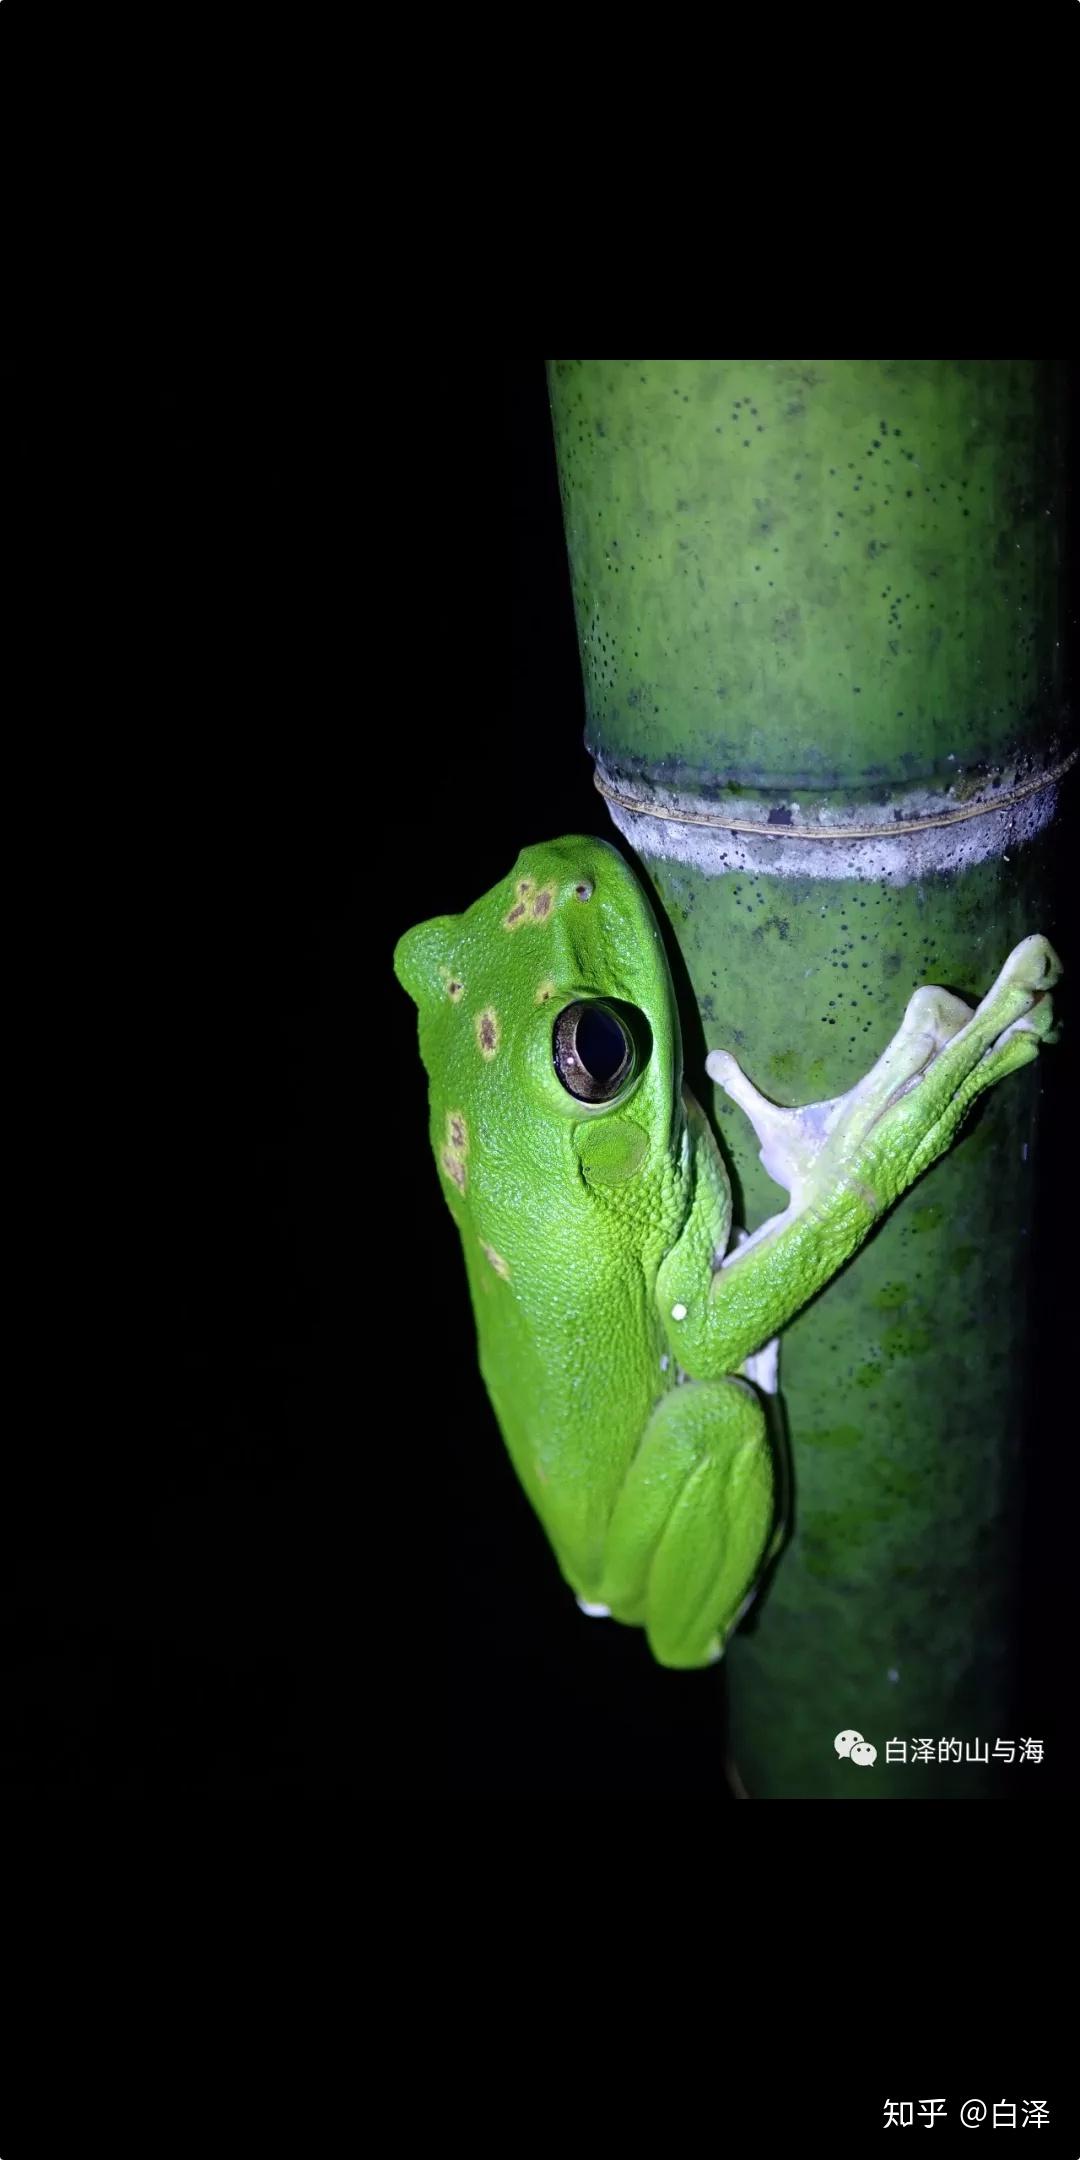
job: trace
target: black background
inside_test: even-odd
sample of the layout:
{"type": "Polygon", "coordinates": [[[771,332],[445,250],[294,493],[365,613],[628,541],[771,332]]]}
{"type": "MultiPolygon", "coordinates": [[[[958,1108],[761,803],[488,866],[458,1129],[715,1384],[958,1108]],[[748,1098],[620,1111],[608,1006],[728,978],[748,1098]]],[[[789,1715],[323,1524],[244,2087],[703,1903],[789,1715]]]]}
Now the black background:
{"type": "MultiPolygon", "coordinates": [[[[74,596],[50,623],[33,710],[45,761],[60,764],[80,845],[62,905],[45,903],[63,856],[57,776],[43,787],[37,884],[50,959],[45,1006],[62,1010],[60,1055],[24,1061],[44,1137],[22,1150],[33,1192],[15,1312],[34,1350],[7,1452],[0,1686],[0,1783],[8,1791],[338,1790],[415,1772],[433,1792],[702,1793],[722,1801],[723,1677],[661,1673],[637,1632],[585,1623],[570,1600],[511,1471],[478,1375],[464,1271],[429,1153],[414,1010],[390,973],[396,936],[424,916],[461,909],[505,872],[521,845],[568,831],[611,831],[593,788],[541,360],[512,358],[479,384],[452,366],[403,469],[376,483],[376,434],[351,390],[284,347],[240,360],[209,345],[178,357],[167,346],[53,396],[25,384],[9,451],[28,499],[47,468],[52,547],[66,554],[74,596]],[[374,1749],[375,1702],[388,1698],[401,1752],[374,1749]],[[54,710],[63,661],[66,729],[54,710]]],[[[1072,1664],[1076,1458],[1065,1373],[1070,1334],[1067,1043],[1045,1059],[1044,1174],[1031,1380],[1031,1507],[1025,1530],[1024,1729],[1047,1740],[1048,1762],[1016,1769],[1016,1796],[1047,1800],[1075,1788],[1072,1664]]]]}

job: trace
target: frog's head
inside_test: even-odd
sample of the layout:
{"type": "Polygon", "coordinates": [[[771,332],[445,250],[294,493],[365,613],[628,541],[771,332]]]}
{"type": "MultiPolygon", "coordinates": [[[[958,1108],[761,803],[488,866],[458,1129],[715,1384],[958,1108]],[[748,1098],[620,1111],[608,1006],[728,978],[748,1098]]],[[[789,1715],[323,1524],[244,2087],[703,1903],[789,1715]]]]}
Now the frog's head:
{"type": "Polygon", "coordinates": [[[509,876],[461,915],[418,924],[400,940],[393,959],[398,977],[419,1008],[421,1052],[430,1077],[434,1144],[452,1199],[498,1178],[503,1190],[530,1190],[562,1160],[576,1185],[622,1187],[670,1148],[681,1114],[681,1040],[671,979],[656,919],[638,880],[613,846],[596,838],[574,837],[524,849],[509,876]]]}

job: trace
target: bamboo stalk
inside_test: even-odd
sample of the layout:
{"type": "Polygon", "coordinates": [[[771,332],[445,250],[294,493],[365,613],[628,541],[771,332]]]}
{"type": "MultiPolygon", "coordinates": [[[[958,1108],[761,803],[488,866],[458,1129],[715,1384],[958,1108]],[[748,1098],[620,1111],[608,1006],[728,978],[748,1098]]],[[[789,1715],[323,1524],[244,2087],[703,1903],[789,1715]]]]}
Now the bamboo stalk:
{"type": "MultiPolygon", "coordinates": [[[[673,929],[701,1019],[699,1040],[688,1030],[689,1082],[712,1109],[750,1230],[784,1202],[760,1166],[749,1122],[703,1075],[706,1049],[729,1048],[764,1093],[788,1105],[841,1093],[873,1063],[920,983],[941,983],[976,1003],[1019,938],[1039,929],[1053,938],[1052,828],[1063,762],[1060,542],[1064,382],[1057,363],[953,361],[553,361],[548,375],[596,782],[673,929]]],[[[780,1372],[796,1485],[794,1533],[767,1589],[728,1653],[734,1760],[751,1797],[981,1797],[999,1790],[993,1745],[1012,1730],[1020,1422],[1037,1067],[993,1089],[955,1147],[904,1200],[855,1261],[785,1333],[780,1372]],[[831,1744],[843,1727],[858,1727],[879,1749],[873,1771],[861,1775],[831,1744]],[[989,1759],[911,1761],[913,1739],[986,1745],[989,1759]]]]}

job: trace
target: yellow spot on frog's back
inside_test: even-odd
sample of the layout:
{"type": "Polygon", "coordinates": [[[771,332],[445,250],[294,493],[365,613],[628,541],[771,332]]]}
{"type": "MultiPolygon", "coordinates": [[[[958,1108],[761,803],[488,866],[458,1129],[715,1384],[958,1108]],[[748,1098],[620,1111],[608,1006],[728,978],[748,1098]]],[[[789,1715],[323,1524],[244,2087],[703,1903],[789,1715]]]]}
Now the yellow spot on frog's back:
{"type": "Polygon", "coordinates": [[[519,880],[516,888],[517,899],[503,919],[503,927],[509,931],[515,930],[527,917],[527,899],[533,888],[533,881],[527,877],[519,880]]]}
{"type": "Polygon", "coordinates": [[[492,1247],[481,1240],[481,1248],[488,1262],[495,1272],[504,1280],[508,1280],[510,1275],[509,1265],[501,1255],[492,1247]]]}
{"type": "Polygon", "coordinates": [[[460,978],[450,969],[443,966],[439,971],[449,996],[453,1002],[458,1003],[463,995],[464,985],[460,978]]]}
{"type": "Polygon", "coordinates": [[[454,1110],[447,1114],[447,1141],[451,1151],[463,1157],[468,1154],[469,1140],[467,1122],[462,1112],[454,1110]]]}
{"type": "Polygon", "coordinates": [[[479,1048],[486,1059],[494,1058],[499,1045],[500,1033],[498,1018],[493,1008],[489,1007],[475,1017],[475,1028],[479,1048]]]}
{"type": "Polygon", "coordinates": [[[554,907],[556,895],[556,886],[553,882],[536,889],[532,880],[522,878],[517,885],[517,898],[503,919],[503,927],[509,931],[515,930],[525,923],[535,923],[544,921],[549,917],[554,907]]]}
{"type": "Polygon", "coordinates": [[[547,1001],[556,994],[556,986],[552,978],[547,978],[537,988],[534,1001],[539,1004],[547,1001]]]}
{"type": "Polygon", "coordinates": [[[465,1163],[448,1145],[442,1149],[440,1159],[444,1172],[455,1184],[461,1192],[465,1193],[467,1178],[465,1163]]]}

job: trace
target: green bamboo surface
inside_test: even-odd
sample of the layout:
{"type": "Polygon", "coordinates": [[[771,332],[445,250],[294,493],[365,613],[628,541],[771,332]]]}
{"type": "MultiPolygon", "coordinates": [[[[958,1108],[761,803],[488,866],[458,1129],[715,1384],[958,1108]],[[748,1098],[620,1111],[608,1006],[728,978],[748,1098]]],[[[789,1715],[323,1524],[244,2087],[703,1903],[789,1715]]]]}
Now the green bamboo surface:
{"type": "MultiPolygon", "coordinates": [[[[1060,689],[1063,376],[1055,363],[935,361],[618,361],[553,361],[549,381],[588,717],[587,740],[610,798],[714,822],[622,821],[686,967],[688,1078],[714,1115],[748,1229],[782,1206],[743,1114],[703,1078],[706,1049],[731,1048],[760,1089],[787,1105],[847,1089],[883,1050],[916,986],[936,981],[977,1002],[1020,937],[1039,929],[1052,937],[1053,788],[1039,785],[1068,752],[1060,689]],[[888,829],[885,841],[790,839],[837,818],[888,829]],[[726,849],[725,819],[757,828],[726,849]],[[949,820],[920,835],[910,820],[949,820]]],[[[1013,1687],[1027,1266],[1040,1062],[993,1090],[956,1144],[783,1338],[780,1391],[794,1474],[794,1534],[727,1659],[733,1756],[750,1797],[972,1798],[1009,1789],[993,1759],[936,1760],[942,1740],[976,1751],[1017,1736],[1013,1687]],[[854,1726],[879,1748],[870,1771],[835,1757],[833,1735],[854,1726]],[[915,1739],[933,1741],[934,1761],[911,1761],[915,1739]],[[889,1741],[905,1744],[908,1760],[887,1762],[889,1741]]]]}

